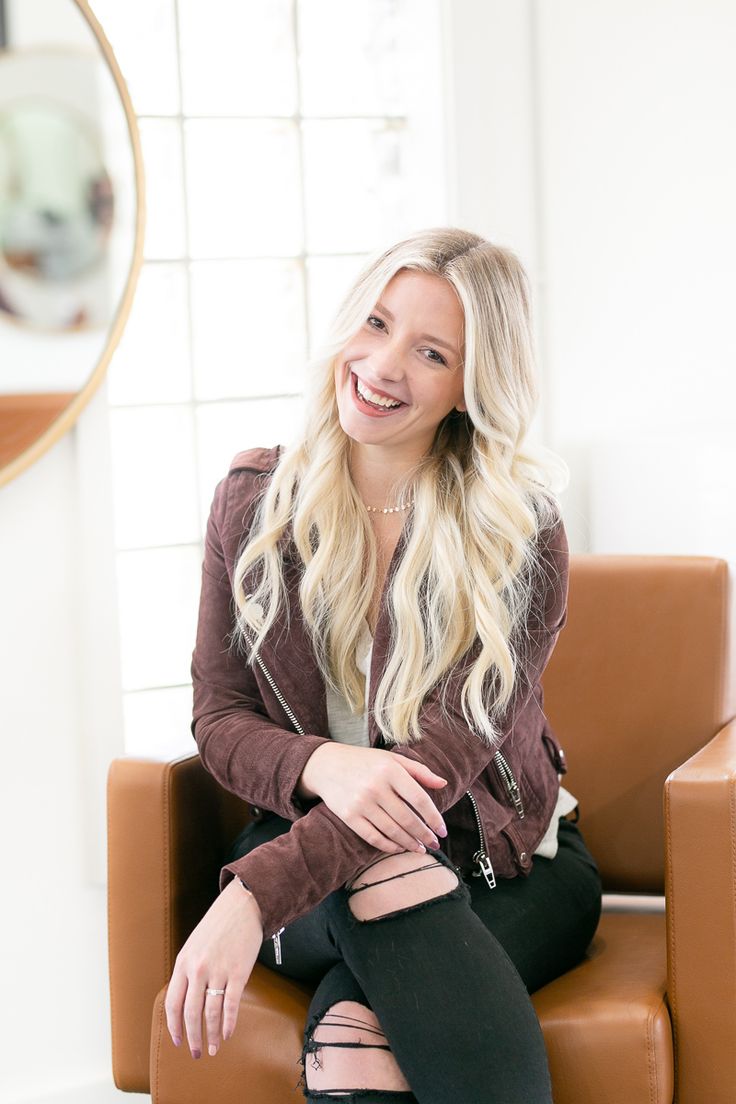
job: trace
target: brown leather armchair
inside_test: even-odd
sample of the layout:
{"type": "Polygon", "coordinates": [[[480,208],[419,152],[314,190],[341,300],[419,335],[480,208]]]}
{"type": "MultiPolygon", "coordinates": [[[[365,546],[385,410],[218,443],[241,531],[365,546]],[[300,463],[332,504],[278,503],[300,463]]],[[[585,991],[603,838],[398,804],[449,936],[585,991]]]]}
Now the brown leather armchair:
{"type": "MultiPolygon", "coordinates": [[[[572,560],[568,620],[545,676],[546,709],[571,763],[566,784],[580,800],[581,825],[609,893],[666,895],[666,913],[605,911],[585,962],[533,995],[548,1050],[556,1104],[712,1104],[731,1104],[736,1098],[736,740],[730,579],[726,562],[712,558],[576,556],[572,560]]],[[[301,1099],[299,1058],[310,990],[257,964],[245,991],[236,1032],[215,1058],[193,1062],[186,1047],[174,1048],[164,1024],[163,997],[177,951],[215,895],[222,852],[248,817],[247,805],[222,790],[193,756],[166,763],[126,759],[114,761],[109,774],[109,934],[114,1076],[120,1089],[152,1093],[154,1104],[283,1104],[301,1099]]]]}

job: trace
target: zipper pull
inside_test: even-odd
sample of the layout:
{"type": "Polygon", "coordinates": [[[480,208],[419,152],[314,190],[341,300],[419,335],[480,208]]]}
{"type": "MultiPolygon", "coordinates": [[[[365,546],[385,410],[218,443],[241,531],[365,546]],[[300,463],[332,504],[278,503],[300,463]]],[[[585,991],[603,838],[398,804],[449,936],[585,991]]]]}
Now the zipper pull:
{"type": "Polygon", "coordinates": [[[274,950],[276,965],[282,965],[281,935],[286,928],[282,926],[277,932],[272,935],[272,939],[274,944],[274,950]]]}
{"type": "Polygon", "coordinates": [[[495,888],[496,884],[495,874],[489,856],[483,851],[479,851],[474,854],[473,858],[480,870],[473,872],[473,876],[477,877],[484,876],[488,885],[489,889],[495,888]]]}
{"type": "Polygon", "coordinates": [[[524,819],[524,808],[518,785],[515,780],[512,784],[509,784],[509,792],[518,815],[520,819],[524,819]]]}

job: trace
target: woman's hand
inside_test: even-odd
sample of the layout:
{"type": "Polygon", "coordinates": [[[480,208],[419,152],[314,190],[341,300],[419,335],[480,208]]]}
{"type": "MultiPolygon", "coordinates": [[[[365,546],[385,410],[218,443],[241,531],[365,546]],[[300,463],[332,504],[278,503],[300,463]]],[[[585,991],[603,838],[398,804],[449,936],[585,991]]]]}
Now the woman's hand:
{"type": "Polygon", "coordinates": [[[210,1055],[216,1054],[221,1040],[227,1040],[234,1031],[242,995],[263,941],[263,930],[260,910],[254,896],[236,877],[223,890],[185,943],[177,957],[165,1000],[167,1025],[174,1044],[179,1046],[182,1040],[182,1019],[185,1026],[192,1057],[199,1058],[203,1052],[202,1029],[203,1009],[210,1055]],[[223,995],[207,995],[206,988],[226,990],[223,995]]]}
{"type": "Polygon", "coordinates": [[[448,782],[422,764],[382,749],[357,747],[338,743],[326,743],[319,746],[309,758],[301,774],[297,791],[303,797],[319,796],[331,810],[359,836],[374,847],[390,853],[407,850],[422,851],[427,846],[437,850],[439,843],[434,832],[446,837],[447,831],[443,819],[423,787],[440,788],[448,782]]]}

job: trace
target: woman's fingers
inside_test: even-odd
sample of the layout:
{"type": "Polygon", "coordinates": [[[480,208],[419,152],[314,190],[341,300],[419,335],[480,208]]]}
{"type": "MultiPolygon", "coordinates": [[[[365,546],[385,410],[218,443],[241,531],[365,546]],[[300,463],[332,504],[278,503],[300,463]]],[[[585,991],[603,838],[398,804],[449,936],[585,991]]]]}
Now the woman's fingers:
{"type": "MultiPolygon", "coordinates": [[[[415,781],[409,773],[403,771],[394,779],[394,789],[408,805],[414,814],[407,819],[403,813],[401,822],[403,826],[418,838],[425,842],[429,833],[433,833],[443,836],[447,834],[443,818],[429,796],[419,783],[415,781]]],[[[429,846],[437,846],[434,842],[429,846]]]]}
{"type": "Polygon", "coordinates": [[[204,1017],[209,1055],[214,1056],[219,1048],[222,1038],[222,1028],[224,1001],[226,986],[225,981],[215,983],[211,982],[205,991],[204,1010],[204,1017]]]}
{"type": "Polygon", "coordinates": [[[223,1040],[228,1040],[234,1032],[237,1021],[241,1000],[245,986],[244,982],[235,982],[231,981],[226,988],[226,992],[223,999],[223,1010],[222,1033],[223,1040]]]}
{"type": "Polygon", "coordinates": [[[406,848],[399,847],[391,838],[375,827],[373,822],[362,815],[349,823],[349,827],[359,836],[372,846],[388,853],[395,853],[406,848]]]}
{"type": "MultiPolygon", "coordinates": [[[[371,820],[375,828],[379,830],[384,836],[393,841],[397,848],[402,851],[416,851],[424,849],[421,841],[408,830],[404,830],[397,818],[390,810],[379,806],[371,815],[371,820]]],[[[404,804],[399,799],[396,804],[404,804]]]]}
{"type": "Polygon", "coordinates": [[[182,1017],[182,1012],[188,984],[188,980],[184,971],[175,967],[173,974],[168,987],[164,1005],[168,1029],[173,1042],[178,1047],[181,1043],[183,1034],[182,1017]]]}
{"type": "Polygon", "coordinates": [[[397,762],[409,773],[424,785],[436,788],[441,788],[448,784],[448,780],[434,772],[428,766],[399,753],[396,757],[397,762]]]}
{"type": "Polygon", "coordinates": [[[222,1042],[230,1038],[234,1032],[245,982],[243,977],[233,978],[204,986],[193,978],[189,979],[182,971],[173,975],[167,993],[165,1008],[168,1029],[175,1045],[179,1046],[182,1039],[182,1017],[193,1059],[199,1058],[203,1052],[202,1020],[204,1020],[208,1053],[212,1056],[216,1054],[222,1042]]]}
{"type": "Polygon", "coordinates": [[[200,1058],[203,1052],[203,1023],[206,1036],[204,1043],[211,1054],[216,1054],[222,1040],[230,1037],[235,1026],[241,997],[258,955],[263,939],[263,925],[259,906],[253,894],[234,878],[214,901],[177,956],[165,1002],[167,1024],[173,1041],[179,1046],[185,1031],[193,1059],[200,1058]]]}
{"type": "Polygon", "coordinates": [[[198,982],[194,977],[190,977],[184,1004],[184,1022],[191,1054],[194,1059],[200,1058],[202,1053],[202,1017],[205,986],[203,982],[198,982]]]}
{"type": "Polygon", "coordinates": [[[392,795],[392,798],[387,801],[384,806],[385,811],[394,823],[394,830],[383,829],[386,834],[397,840],[399,832],[402,838],[409,841],[402,846],[404,850],[418,850],[418,843],[423,849],[430,848],[435,849],[439,847],[439,842],[435,835],[417,815],[411,807],[398,795],[392,795]]]}

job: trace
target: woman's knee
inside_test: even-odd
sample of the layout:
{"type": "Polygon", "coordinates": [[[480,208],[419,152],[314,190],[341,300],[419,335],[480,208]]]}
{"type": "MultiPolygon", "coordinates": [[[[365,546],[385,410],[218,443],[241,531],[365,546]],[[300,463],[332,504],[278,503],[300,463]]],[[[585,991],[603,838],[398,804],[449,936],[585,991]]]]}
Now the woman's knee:
{"type": "Polygon", "coordinates": [[[391,1051],[376,1015],[370,1008],[356,1001],[342,999],[314,1018],[308,1028],[302,1056],[307,1096],[311,1099],[322,1096],[331,1098],[366,1090],[407,1094],[406,1100],[414,1100],[410,1088],[391,1051]]]}
{"type": "Polygon", "coordinates": [[[407,851],[381,857],[366,867],[346,885],[349,907],[357,920],[368,921],[382,919],[399,912],[408,911],[445,897],[458,895],[462,890],[459,878],[447,860],[441,861],[429,852],[425,854],[407,851]]]}

